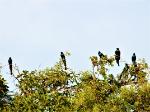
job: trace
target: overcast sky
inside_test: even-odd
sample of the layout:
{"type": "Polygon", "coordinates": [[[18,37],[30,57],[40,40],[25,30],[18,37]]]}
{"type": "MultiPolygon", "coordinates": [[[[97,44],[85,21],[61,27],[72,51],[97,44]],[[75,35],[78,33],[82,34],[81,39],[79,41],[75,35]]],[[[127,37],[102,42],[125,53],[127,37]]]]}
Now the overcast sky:
{"type": "Polygon", "coordinates": [[[122,52],[122,59],[131,62],[131,57],[133,52],[135,52],[138,58],[144,58],[150,62],[150,0],[0,0],[0,61],[4,67],[2,71],[6,78],[10,78],[8,73],[7,60],[10,55],[13,59],[13,62],[17,64],[21,70],[26,69],[31,70],[36,69],[40,66],[42,68],[53,65],[58,59],[61,51],[70,51],[72,54],[68,59],[69,66],[76,70],[83,70],[88,69],[91,67],[89,59],[90,55],[97,55],[97,51],[100,50],[105,53],[103,54],[113,55],[116,47],[119,47],[122,52]]]}

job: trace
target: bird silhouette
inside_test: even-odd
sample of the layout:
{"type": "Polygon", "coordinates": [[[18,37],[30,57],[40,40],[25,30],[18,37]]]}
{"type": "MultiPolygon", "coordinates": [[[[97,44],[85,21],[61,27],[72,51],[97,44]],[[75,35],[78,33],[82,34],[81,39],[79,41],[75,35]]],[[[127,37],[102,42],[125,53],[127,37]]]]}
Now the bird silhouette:
{"type": "Polygon", "coordinates": [[[128,77],[128,71],[130,67],[129,66],[126,62],[125,65],[125,66],[121,74],[120,75],[119,80],[120,80],[123,78],[121,77],[126,78],[128,77]]]}
{"type": "Polygon", "coordinates": [[[98,53],[98,54],[101,59],[104,55],[103,54],[103,52],[102,54],[99,50],[98,53]]]}
{"type": "Polygon", "coordinates": [[[120,55],[121,53],[119,49],[120,48],[116,48],[115,54],[115,58],[116,62],[118,65],[119,66],[120,55]]]}
{"type": "Polygon", "coordinates": [[[10,72],[11,76],[13,74],[12,71],[12,59],[13,58],[9,57],[8,61],[10,72]]]}
{"type": "Polygon", "coordinates": [[[137,66],[136,61],[136,57],[135,53],[133,53],[132,58],[132,62],[135,67],[137,66]]]}
{"type": "Polygon", "coordinates": [[[63,52],[61,52],[61,55],[60,55],[64,65],[65,66],[65,70],[67,70],[66,60],[65,56],[63,52]]]}

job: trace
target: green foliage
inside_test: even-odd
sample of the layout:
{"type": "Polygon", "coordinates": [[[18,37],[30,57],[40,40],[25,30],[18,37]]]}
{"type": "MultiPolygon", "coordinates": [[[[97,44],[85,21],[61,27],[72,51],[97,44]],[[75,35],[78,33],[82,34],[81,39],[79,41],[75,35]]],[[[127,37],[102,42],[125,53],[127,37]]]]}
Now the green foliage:
{"type": "MultiPolygon", "coordinates": [[[[133,111],[140,112],[146,112],[150,111],[150,84],[147,79],[149,73],[148,64],[143,60],[139,60],[136,66],[130,64],[128,69],[124,68],[120,74],[116,78],[116,74],[109,74],[108,72],[109,68],[114,67],[115,60],[113,56],[109,57],[106,55],[100,59],[96,56],[90,57],[93,67],[93,71],[84,71],[80,73],[75,73],[72,69],[64,70],[62,61],[57,62],[52,68],[47,68],[43,70],[28,71],[24,71],[16,76],[18,82],[17,86],[19,90],[15,93],[14,93],[12,102],[8,105],[2,107],[5,107],[1,110],[4,112],[129,112],[133,111]],[[97,68],[96,71],[94,68],[97,68]],[[104,77],[102,78],[98,76],[104,77]]],[[[3,89],[7,94],[8,89],[3,89]]]]}
{"type": "Polygon", "coordinates": [[[4,108],[2,107],[4,107],[9,103],[8,99],[9,101],[8,89],[8,85],[7,87],[6,82],[4,78],[0,75],[0,110],[4,108]]]}

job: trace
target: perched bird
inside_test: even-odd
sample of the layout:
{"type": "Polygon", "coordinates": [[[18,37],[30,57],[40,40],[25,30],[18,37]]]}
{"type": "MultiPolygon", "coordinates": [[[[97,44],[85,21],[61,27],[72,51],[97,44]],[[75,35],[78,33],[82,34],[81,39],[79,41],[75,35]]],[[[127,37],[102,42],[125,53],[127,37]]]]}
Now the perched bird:
{"type": "Polygon", "coordinates": [[[129,68],[129,66],[126,62],[125,64],[125,68],[124,68],[127,72],[129,68]]]}
{"type": "Polygon", "coordinates": [[[13,74],[12,71],[12,60],[10,56],[8,60],[8,61],[10,72],[11,76],[13,74]]]}
{"type": "Polygon", "coordinates": [[[104,55],[103,54],[103,52],[102,54],[99,50],[98,54],[101,59],[104,55]]]}
{"type": "Polygon", "coordinates": [[[136,57],[135,53],[133,53],[132,60],[133,65],[136,66],[137,66],[136,61],[136,57]]]}
{"type": "Polygon", "coordinates": [[[116,62],[118,65],[119,66],[120,54],[121,54],[119,48],[116,48],[115,55],[116,62]]]}
{"type": "Polygon", "coordinates": [[[125,66],[121,74],[120,75],[119,80],[121,80],[122,78],[126,78],[124,79],[128,78],[128,74],[129,66],[126,62],[125,65],[125,66]]]}
{"type": "Polygon", "coordinates": [[[65,66],[65,70],[67,70],[66,60],[65,56],[63,52],[61,52],[61,55],[60,55],[64,65],[65,66]]]}

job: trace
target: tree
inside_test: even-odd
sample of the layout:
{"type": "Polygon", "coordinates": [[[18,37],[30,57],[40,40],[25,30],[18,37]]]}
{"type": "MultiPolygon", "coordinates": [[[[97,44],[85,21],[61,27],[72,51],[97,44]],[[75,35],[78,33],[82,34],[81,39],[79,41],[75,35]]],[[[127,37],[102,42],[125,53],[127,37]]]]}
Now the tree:
{"type": "Polygon", "coordinates": [[[8,105],[10,98],[9,94],[8,96],[8,90],[9,92],[8,87],[6,84],[6,81],[2,76],[1,74],[0,76],[0,110],[4,108],[4,107],[8,105]]]}
{"type": "Polygon", "coordinates": [[[115,59],[113,56],[109,57],[105,55],[99,59],[97,56],[91,56],[91,60],[93,67],[93,71],[83,71],[79,73],[74,72],[73,70],[68,68],[67,70],[64,69],[62,60],[56,63],[53,67],[42,70],[28,71],[23,71],[15,77],[17,78],[18,82],[17,86],[19,91],[14,94],[12,102],[8,105],[3,108],[3,112],[102,112],[100,111],[109,112],[129,112],[133,111],[138,112],[146,112],[150,111],[150,101],[149,103],[150,95],[150,84],[147,79],[149,72],[148,64],[146,63],[144,59],[137,62],[137,67],[130,63],[128,69],[124,68],[121,73],[117,77],[114,73],[111,74],[107,71],[111,68],[114,67],[115,59]]]}

